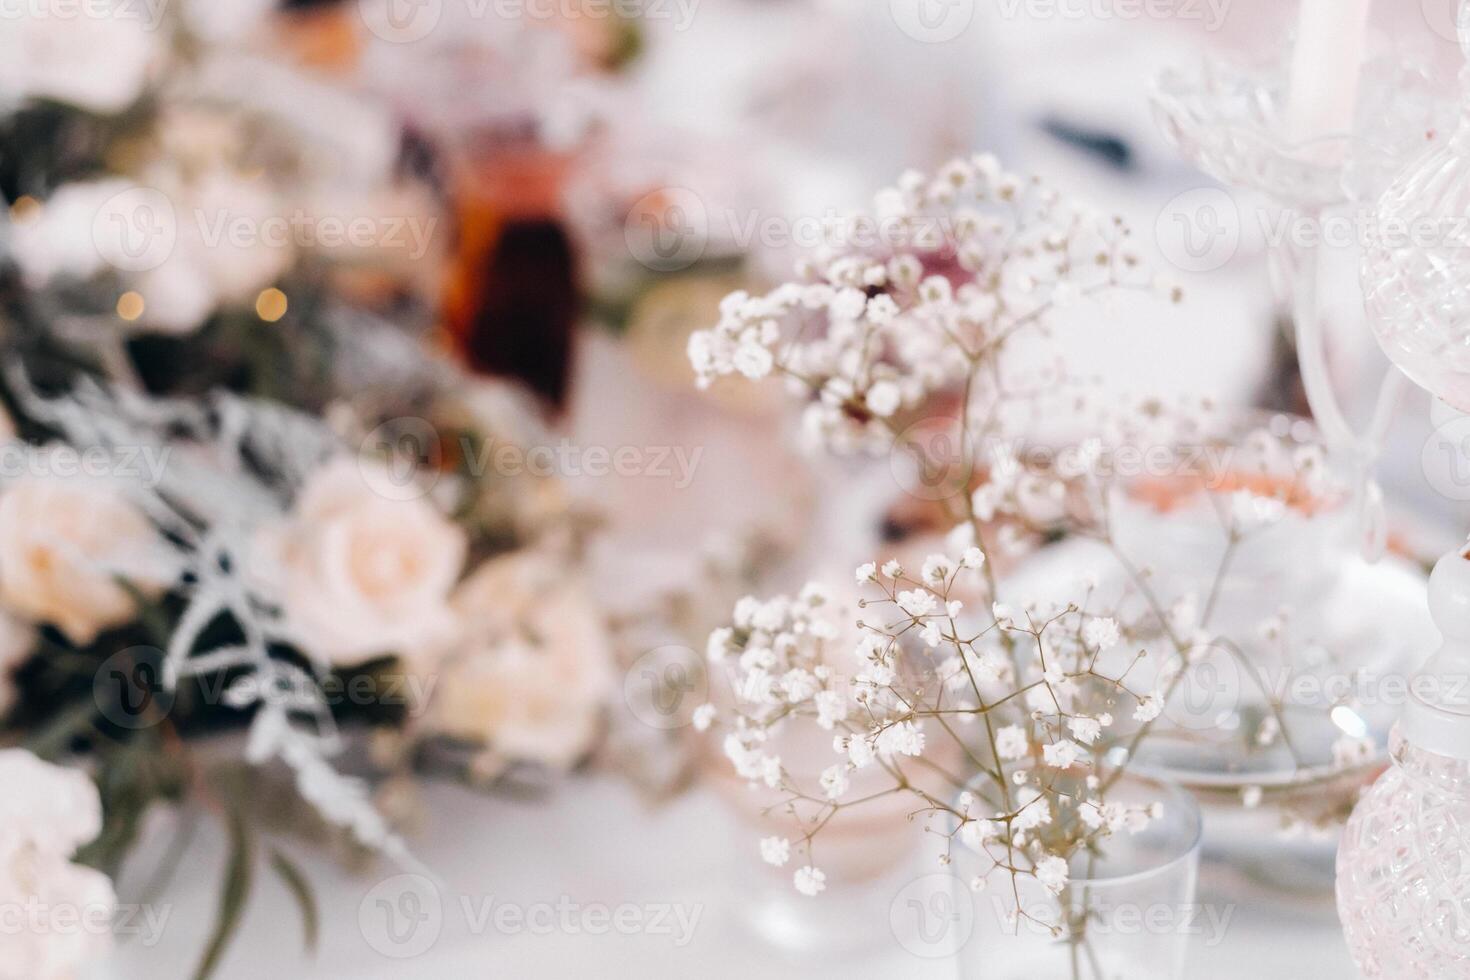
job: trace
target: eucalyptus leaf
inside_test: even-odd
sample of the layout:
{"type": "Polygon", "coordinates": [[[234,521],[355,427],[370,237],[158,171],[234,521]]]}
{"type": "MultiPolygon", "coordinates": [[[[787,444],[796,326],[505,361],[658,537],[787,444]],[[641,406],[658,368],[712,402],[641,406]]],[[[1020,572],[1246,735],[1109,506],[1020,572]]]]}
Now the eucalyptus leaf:
{"type": "Polygon", "coordinates": [[[194,975],[194,980],[207,980],[213,974],[237,929],[253,884],[254,841],[248,823],[239,811],[230,811],[229,826],[231,851],[221,892],[214,930],[204,956],[194,975]]]}
{"type": "Polygon", "coordinates": [[[291,892],[299,907],[302,917],[305,949],[314,955],[318,943],[320,915],[314,892],[306,876],[291,859],[278,850],[271,848],[271,868],[291,892]]]}

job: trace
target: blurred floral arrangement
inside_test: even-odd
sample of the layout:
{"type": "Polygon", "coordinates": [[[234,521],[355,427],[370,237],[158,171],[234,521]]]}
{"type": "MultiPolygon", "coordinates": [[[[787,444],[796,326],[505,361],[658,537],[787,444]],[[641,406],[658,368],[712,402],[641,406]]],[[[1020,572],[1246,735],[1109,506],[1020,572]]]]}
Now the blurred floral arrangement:
{"type": "MultiPolygon", "coordinates": [[[[724,752],[740,777],[768,794],[767,814],[786,820],[790,833],[761,839],[758,854],[771,865],[795,864],[794,885],[805,896],[825,890],[822,832],[841,811],[908,801],[884,812],[943,838],[945,866],[957,841],[979,858],[976,891],[997,875],[1014,901],[1010,921],[1030,918],[1076,947],[1088,943],[1088,915],[1071,877],[1116,834],[1141,832],[1161,815],[1161,802],[1118,803],[1122,780],[1172,778],[1202,762],[1200,751],[1182,762],[1150,749],[1213,731],[1202,760],[1230,759],[1238,803],[1257,807],[1267,789],[1349,782],[1346,803],[1382,747],[1358,720],[1354,691],[1299,702],[1269,669],[1278,654],[1288,662],[1322,638],[1290,635],[1278,579],[1247,595],[1245,619],[1220,607],[1241,604],[1236,569],[1263,547],[1279,569],[1283,543],[1340,529],[1332,515],[1351,515],[1352,487],[1341,481],[1305,424],[1280,417],[1244,426],[1203,402],[1102,404],[1038,352],[1062,311],[1140,290],[1180,303],[1181,291],[1144,271],[1121,220],[1094,213],[982,156],[954,161],[932,176],[911,173],[877,196],[874,210],[832,230],[831,245],[799,265],[799,278],[762,295],[730,294],[718,324],[691,337],[688,352],[701,388],[726,378],[781,379],[801,404],[802,430],[819,450],[887,456],[906,493],[944,511],[950,532],[918,568],[883,558],[860,565],[853,585],[813,582],[794,595],[743,598],[708,642],[708,657],[729,678],[725,692],[694,712],[696,728],[722,730],[724,752]],[[1244,679],[1227,704],[1196,705],[1182,696],[1203,669],[1235,671],[1244,679]],[[1082,541],[1107,560],[1075,552],[1033,574],[1026,567],[1041,543],[1082,541]],[[1037,883],[1058,902],[1049,918],[1021,900],[1023,882],[1037,883]],[[1171,540],[1194,550],[1184,567],[1165,566],[1158,549],[1171,540]],[[826,763],[782,749],[830,741],[826,763]]],[[[1367,666],[1341,651],[1349,677],[1367,666]]]]}
{"type": "MultiPolygon", "coordinates": [[[[579,570],[580,545],[591,526],[551,477],[493,461],[546,439],[537,405],[515,388],[473,376],[437,354],[429,340],[444,236],[434,190],[418,177],[391,112],[336,77],[277,56],[268,4],[169,4],[161,20],[20,18],[0,39],[0,186],[10,207],[0,223],[0,333],[7,350],[0,392],[6,410],[0,445],[0,738],[0,767],[9,777],[0,842],[0,893],[21,892],[112,913],[112,884],[154,804],[191,802],[223,820],[231,843],[216,928],[196,975],[212,973],[248,898],[258,841],[292,837],[415,865],[399,828],[412,820],[415,779],[439,773],[474,782],[574,767],[598,744],[613,670],[608,630],[579,570]]],[[[89,945],[44,929],[5,949],[0,976],[69,977],[106,937],[102,928],[89,945]]],[[[310,937],[316,917],[309,883],[277,842],[267,862],[300,901],[310,937]]]]}

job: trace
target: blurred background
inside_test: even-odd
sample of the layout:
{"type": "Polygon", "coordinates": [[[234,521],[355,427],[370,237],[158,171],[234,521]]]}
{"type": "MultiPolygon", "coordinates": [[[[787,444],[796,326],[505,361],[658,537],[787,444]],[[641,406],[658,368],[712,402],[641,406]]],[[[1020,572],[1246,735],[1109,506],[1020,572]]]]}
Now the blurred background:
{"type": "MultiPolygon", "coordinates": [[[[1149,102],[1154,78],[1165,66],[1280,57],[1290,44],[1296,5],[1270,0],[317,0],[222,0],[191,10],[193,32],[230,50],[181,82],[191,93],[248,99],[281,129],[247,134],[244,146],[182,116],[172,133],[181,154],[250,154],[287,129],[309,134],[310,166],[281,194],[312,210],[395,216],[410,247],[321,245],[331,292],[396,323],[477,375],[511,381],[542,446],[564,448],[555,472],[601,524],[587,558],[599,601],[632,622],[668,594],[768,547],[778,556],[764,581],[786,587],[825,570],[843,576],[878,549],[914,549],[945,529],[903,491],[888,465],[854,467],[808,454],[775,386],[696,391],[685,351],[688,334],[714,323],[726,292],[773,287],[834,215],[862,206],[909,167],[929,171],[956,155],[985,151],[1131,223],[1140,253],[1184,289],[1180,305],[1128,299],[1065,317],[1054,333],[1067,371],[1121,397],[1190,398],[1306,414],[1289,313],[1273,291],[1260,204],[1233,190],[1227,247],[1202,259],[1193,237],[1220,231],[1191,202],[1214,185],[1164,142],[1149,102]],[[632,448],[639,462],[624,472],[594,456],[632,448]]],[[[663,809],[597,781],[551,811],[437,795],[425,814],[424,861],[460,881],[533,899],[558,893],[710,900],[728,874],[720,849],[732,822],[709,789],[663,809]]],[[[372,977],[622,975],[807,975],[843,964],[851,976],[945,968],[917,960],[811,959],[707,926],[688,948],[631,937],[610,945],[570,938],[452,936],[406,965],[368,954],[353,919],[361,886],[321,869],[351,901],[326,906],[320,974],[305,964],[293,975],[372,977]]],[[[1463,536],[1470,482],[1422,391],[1402,401],[1378,476],[1389,504],[1389,547],[1411,563],[1429,560],[1463,536]]],[[[1245,911],[1229,941],[1192,952],[1197,977],[1291,976],[1326,959],[1347,970],[1329,900],[1320,891],[1245,911]]],[[[19,97],[50,58],[62,86],[80,58],[109,66],[90,97],[104,103],[157,70],[146,49],[49,30],[44,21],[0,35],[0,100],[19,97]]],[[[1386,364],[1364,323],[1354,247],[1330,248],[1324,310],[1332,382],[1355,421],[1370,415],[1386,364]]],[[[1373,7],[1369,56],[1412,65],[1428,87],[1453,100],[1462,58],[1452,33],[1454,0],[1405,0],[1373,7]]],[[[150,326],[125,342],[145,386],[151,372],[177,374],[198,278],[154,279],[144,309],[117,314],[150,326]]],[[[104,976],[183,976],[205,929],[213,884],[176,883],[177,928],[155,949],[122,946],[104,976]]],[[[35,189],[25,160],[0,160],[17,250],[35,267],[66,262],[68,242],[25,228],[35,189]]],[[[266,976],[250,955],[296,925],[265,904],[252,910],[221,978],[266,976]]],[[[269,297],[249,281],[242,288],[263,320],[302,308],[311,286],[269,297]]],[[[337,356],[343,366],[377,343],[348,329],[337,356]]],[[[46,172],[65,173],[67,140],[38,137],[61,152],[46,172]]],[[[284,385],[312,384],[273,365],[284,385]]],[[[218,861],[205,838],[194,856],[218,861]]]]}

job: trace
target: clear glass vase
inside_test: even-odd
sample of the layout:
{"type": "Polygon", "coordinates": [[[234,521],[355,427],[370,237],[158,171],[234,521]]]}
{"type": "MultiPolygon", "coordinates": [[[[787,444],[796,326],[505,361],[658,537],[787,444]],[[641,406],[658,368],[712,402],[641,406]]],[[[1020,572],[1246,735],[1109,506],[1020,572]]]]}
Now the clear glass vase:
{"type": "Polygon", "coordinates": [[[1139,834],[1120,832],[1106,839],[1097,854],[1083,854],[1073,861],[1070,882],[1059,896],[1052,895],[1033,878],[1020,878],[1014,891],[1010,879],[996,872],[982,890],[974,893],[967,884],[982,861],[978,855],[956,849],[955,902],[974,902],[973,930],[958,952],[959,975],[966,980],[1182,980],[1189,938],[1209,928],[1210,911],[1196,900],[1201,827],[1200,811],[1192,796],[1176,785],[1129,777],[1112,789],[1107,799],[1134,807],[1162,801],[1163,814],[1139,834]],[[1018,900],[1023,916],[1013,916],[1018,900]]]}
{"type": "MultiPolygon", "coordinates": [[[[914,876],[922,838],[908,818],[915,804],[904,794],[893,794],[844,811],[824,823],[821,835],[821,865],[827,888],[816,898],[800,894],[793,886],[793,871],[805,863],[794,846],[790,862],[775,868],[759,860],[758,841],[769,836],[795,838],[800,827],[781,803],[786,795],[737,777],[729,761],[709,746],[705,752],[703,780],[725,803],[739,834],[730,847],[731,917],[754,941],[795,955],[850,956],[892,947],[889,919],[894,898],[914,876]]],[[[813,783],[832,756],[830,735],[813,726],[808,730],[786,729],[775,742],[784,766],[801,781],[813,783]]],[[[888,785],[886,773],[875,766],[853,774],[853,798],[874,794],[888,785]]],[[[931,793],[944,794],[943,783],[920,783],[931,793]]],[[[955,761],[941,750],[933,759],[944,767],[955,761]]]]}

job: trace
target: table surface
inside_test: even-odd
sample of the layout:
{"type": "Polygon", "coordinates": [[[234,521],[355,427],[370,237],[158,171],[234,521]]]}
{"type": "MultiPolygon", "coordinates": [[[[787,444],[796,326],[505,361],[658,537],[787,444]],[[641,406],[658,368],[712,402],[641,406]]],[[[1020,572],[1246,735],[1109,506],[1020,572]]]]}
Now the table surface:
{"type": "MultiPolygon", "coordinates": [[[[714,793],[700,790],[654,807],[623,783],[601,776],[571,780],[540,802],[484,795],[455,786],[435,785],[426,792],[427,823],[414,841],[417,856],[437,878],[438,916],[403,895],[428,879],[402,879],[394,867],[355,874],[313,855],[300,860],[314,885],[321,910],[321,945],[313,958],[301,953],[301,925],[291,895],[275,877],[261,871],[237,937],[217,974],[218,980],[247,980],[276,975],[363,980],[476,976],[733,977],[737,976],[808,977],[841,968],[848,977],[955,977],[955,960],[920,958],[902,948],[885,923],[853,921],[852,932],[866,939],[860,948],[796,954],[761,940],[745,925],[750,907],[750,832],[714,793]],[[383,901],[424,925],[407,941],[383,933],[383,901]],[[601,907],[613,918],[605,922],[592,916],[601,907]]],[[[1191,980],[1354,977],[1328,896],[1289,899],[1229,888],[1220,874],[1206,868],[1199,897],[1230,914],[1218,941],[1191,940],[1187,973],[1191,980]]],[[[126,980],[189,976],[212,923],[226,847],[218,828],[207,821],[193,837],[177,876],[154,904],[154,916],[167,915],[157,941],[123,943],[92,980],[126,980]]],[[[982,948],[987,965],[1005,961],[1007,938],[973,936],[963,954],[972,957],[982,948]]],[[[138,863],[165,841],[171,817],[162,815],[138,863]]],[[[137,897],[125,875],[121,901],[137,897]]],[[[830,893],[816,902],[844,902],[830,893]]]]}

